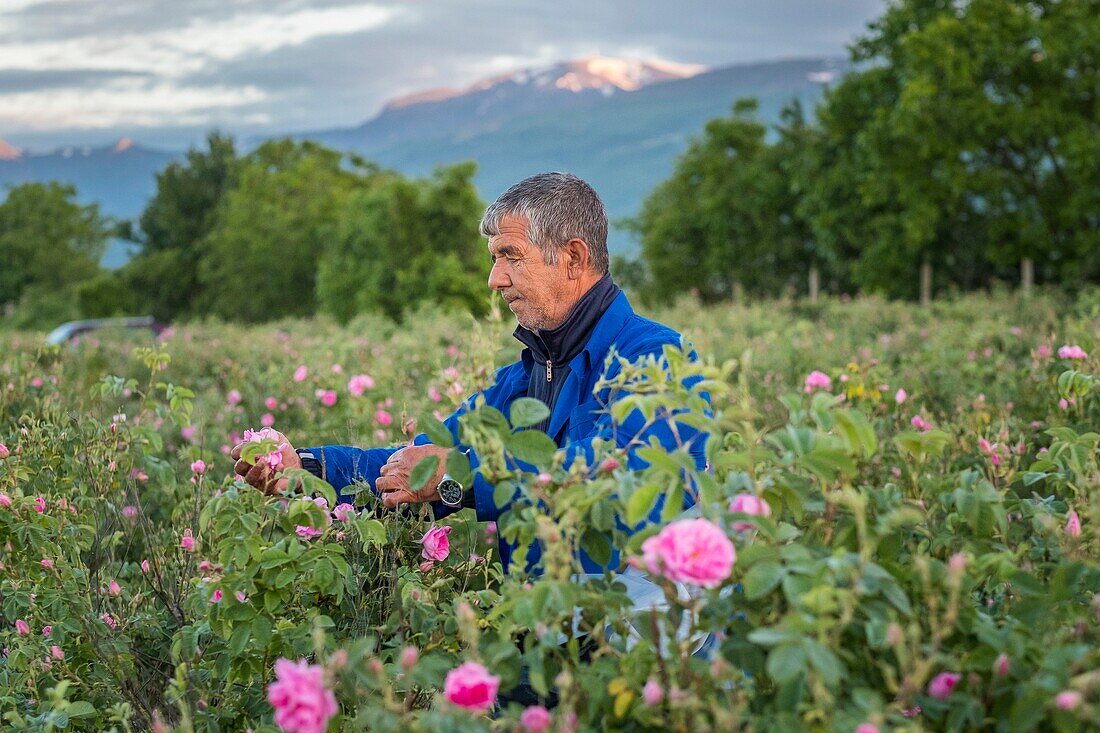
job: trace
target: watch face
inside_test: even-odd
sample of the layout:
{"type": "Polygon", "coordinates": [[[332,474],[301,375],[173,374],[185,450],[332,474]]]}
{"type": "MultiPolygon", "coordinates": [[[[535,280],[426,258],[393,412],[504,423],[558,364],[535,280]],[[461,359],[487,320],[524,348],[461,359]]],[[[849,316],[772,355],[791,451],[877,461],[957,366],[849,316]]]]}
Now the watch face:
{"type": "Polygon", "coordinates": [[[461,505],[464,491],[463,486],[458,482],[453,479],[447,478],[440,483],[438,489],[442,502],[449,506],[456,506],[461,505]]]}

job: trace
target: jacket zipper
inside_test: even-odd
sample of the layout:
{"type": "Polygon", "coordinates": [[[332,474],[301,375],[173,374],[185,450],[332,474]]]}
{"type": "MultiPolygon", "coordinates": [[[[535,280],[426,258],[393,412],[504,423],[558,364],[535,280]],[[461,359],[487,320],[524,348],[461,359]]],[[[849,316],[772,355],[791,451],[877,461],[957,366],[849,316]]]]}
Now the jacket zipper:
{"type": "Polygon", "coordinates": [[[546,378],[547,382],[552,382],[552,361],[548,359],[546,363],[546,378]]]}

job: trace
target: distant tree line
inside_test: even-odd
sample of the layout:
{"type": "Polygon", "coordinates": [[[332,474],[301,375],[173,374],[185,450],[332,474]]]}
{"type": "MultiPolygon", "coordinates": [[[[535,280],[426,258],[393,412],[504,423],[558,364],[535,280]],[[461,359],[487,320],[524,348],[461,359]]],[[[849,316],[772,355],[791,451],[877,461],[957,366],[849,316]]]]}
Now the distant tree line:
{"type": "Polygon", "coordinates": [[[0,206],[0,257],[13,266],[0,268],[0,299],[17,325],[45,327],[67,318],[149,313],[164,321],[209,317],[252,322],[323,312],[345,322],[361,312],[375,312],[397,318],[426,300],[477,313],[486,307],[485,284],[489,268],[477,225],[485,206],[471,182],[477,166],[470,162],[439,168],[429,179],[411,179],[311,142],[269,141],[247,155],[239,155],[231,138],[214,133],[207,137],[205,149],[196,148],[158,174],[156,192],[136,222],[111,222],[93,206],[78,205],[72,186],[34,183],[14,187],[0,206]],[[138,243],[138,253],[118,271],[103,271],[98,263],[112,235],[138,243]]]}
{"type": "Polygon", "coordinates": [[[996,279],[1076,285],[1100,280],[1100,136],[1097,65],[1100,58],[1100,17],[1095,0],[902,0],[894,2],[851,49],[855,70],[828,91],[810,122],[796,103],[788,108],[772,135],[757,118],[753,101],[738,101],[729,117],[713,120],[679,160],[672,176],[653,191],[632,224],[641,239],[641,262],[630,270],[637,287],[657,301],[667,301],[692,288],[705,303],[727,299],[739,293],[811,292],[819,285],[834,292],[872,291],[903,298],[928,297],[933,290],[981,288],[996,279]]]}

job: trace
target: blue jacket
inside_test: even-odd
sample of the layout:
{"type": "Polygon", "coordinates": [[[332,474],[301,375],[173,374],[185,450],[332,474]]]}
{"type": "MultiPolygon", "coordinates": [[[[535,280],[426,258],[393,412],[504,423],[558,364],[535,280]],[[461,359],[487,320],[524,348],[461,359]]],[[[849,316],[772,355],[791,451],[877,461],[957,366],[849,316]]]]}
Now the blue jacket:
{"type": "MultiPolygon", "coordinates": [[[[585,348],[569,364],[569,372],[553,410],[547,432],[566,453],[565,466],[582,456],[590,466],[594,460],[593,442],[597,437],[607,441],[616,440],[620,448],[625,448],[635,437],[640,439],[634,447],[647,444],[651,436],[656,436],[665,448],[674,449],[678,443],[665,420],[646,427],[644,419],[636,410],[614,429],[608,409],[611,396],[606,389],[602,394],[594,394],[595,384],[603,374],[603,365],[612,346],[620,357],[632,362],[645,355],[660,355],[665,345],[679,346],[682,338],[673,329],[635,314],[624,292],[620,293],[598,321],[585,348]]],[[[311,449],[315,456],[323,451],[326,480],[339,491],[356,481],[367,481],[372,488],[382,466],[399,447],[362,449],[354,447],[330,445],[311,449]]],[[[520,360],[498,370],[495,384],[483,392],[486,403],[507,415],[512,401],[525,396],[533,360],[528,349],[523,349],[520,360]]],[[[493,499],[494,487],[478,473],[473,488],[478,521],[496,521],[509,506],[495,506],[493,499]]],[[[704,446],[706,435],[679,423],[677,429],[680,440],[686,442],[699,470],[705,465],[704,446]]],[[[444,422],[458,441],[458,417],[473,407],[475,394],[444,422]]],[[[507,571],[514,548],[499,539],[499,550],[503,567],[507,571]]],[[[640,469],[649,464],[630,450],[627,456],[627,468],[640,469]]],[[[582,553],[581,560],[586,572],[600,573],[603,567],[582,553]]],[[[434,506],[437,518],[452,511],[437,502],[434,506]]],[[[538,559],[538,547],[533,547],[527,561],[529,567],[538,559]]],[[[614,376],[620,369],[617,361],[607,370],[607,376],[614,376]]],[[[695,500],[685,490],[684,508],[691,506],[695,500]]],[[[607,567],[614,570],[619,563],[617,551],[607,567]]],[[[414,441],[415,445],[429,443],[422,433],[414,441]]],[[[479,462],[472,450],[468,454],[475,469],[479,462]]],[[[656,522],[660,512],[659,504],[649,518],[656,522]]]]}

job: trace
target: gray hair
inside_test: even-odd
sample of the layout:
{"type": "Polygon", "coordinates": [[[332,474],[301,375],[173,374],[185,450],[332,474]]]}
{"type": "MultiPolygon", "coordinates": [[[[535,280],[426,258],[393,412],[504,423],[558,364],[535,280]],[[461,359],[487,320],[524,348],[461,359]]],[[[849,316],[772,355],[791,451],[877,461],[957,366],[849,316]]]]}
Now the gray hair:
{"type": "Polygon", "coordinates": [[[601,275],[609,271],[609,257],[607,247],[608,220],[603,202],[591,186],[575,175],[562,172],[550,172],[531,176],[514,185],[498,197],[487,209],[480,223],[480,232],[484,237],[498,236],[502,218],[507,215],[523,217],[527,220],[527,238],[542,251],[547,263],[556,265],[559,252],[570,239],[580,238],[589,246],[590,266],[601,275]]]}

